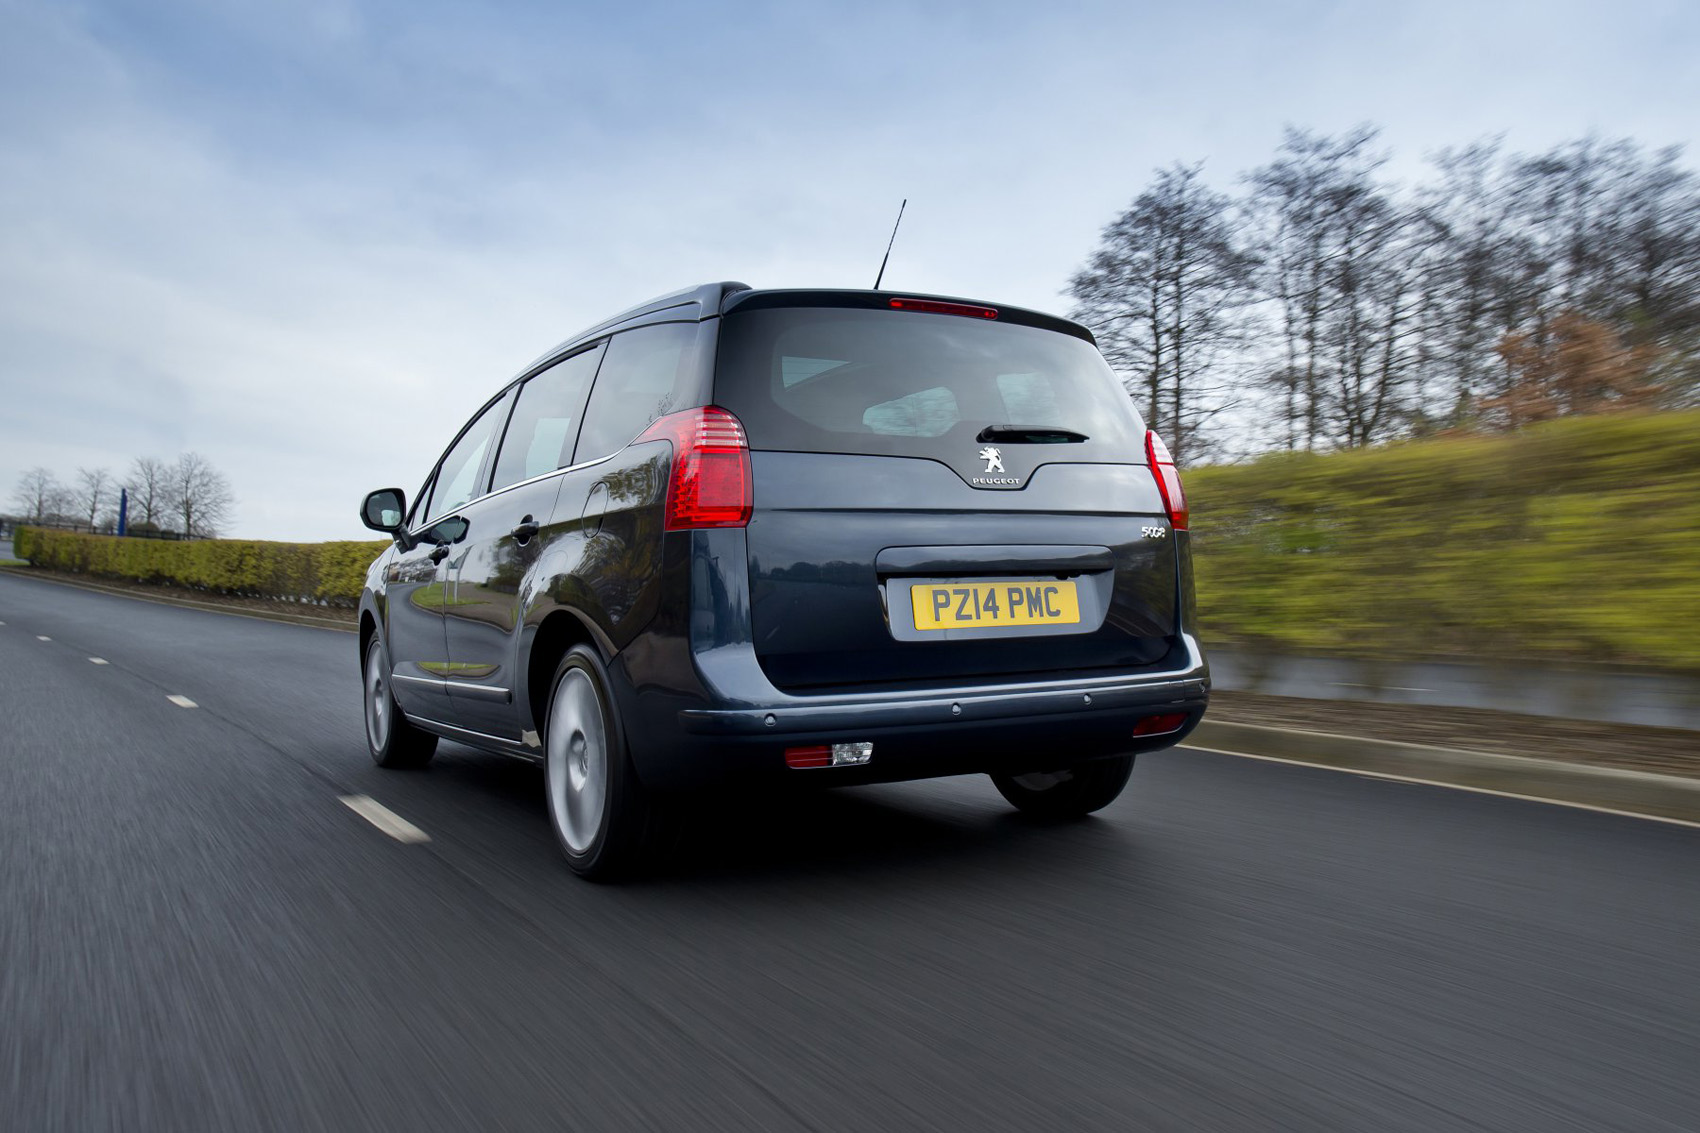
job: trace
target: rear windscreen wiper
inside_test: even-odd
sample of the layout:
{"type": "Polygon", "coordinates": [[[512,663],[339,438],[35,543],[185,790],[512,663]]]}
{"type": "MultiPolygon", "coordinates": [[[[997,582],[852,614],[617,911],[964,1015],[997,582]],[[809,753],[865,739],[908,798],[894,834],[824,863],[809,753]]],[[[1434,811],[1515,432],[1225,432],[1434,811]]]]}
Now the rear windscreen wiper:
{"type": "Polygon", "coordinates": [[[1065,428],[1045,426],[988,425],[977,435],[976,441],[981,443],[996,442],[1011,444],[1044,444],[1081,443],[1090,439],[1086,435],[1065,428]]]}

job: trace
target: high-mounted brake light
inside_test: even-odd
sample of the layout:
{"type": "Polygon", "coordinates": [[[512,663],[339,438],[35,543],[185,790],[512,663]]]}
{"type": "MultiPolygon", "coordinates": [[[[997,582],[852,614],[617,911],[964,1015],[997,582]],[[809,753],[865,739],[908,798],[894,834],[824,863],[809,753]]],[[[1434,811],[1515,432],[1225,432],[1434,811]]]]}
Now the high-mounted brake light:
{"type": "Polygon", "coordinates": [[[735,416],[723,408],[709,406],[660,417],[634,443],[664,439],[672,444],[674,454],[665,503],[665,529],[670,530],[739,527],[747,525],[752,509],[752,476],[749,449],[742,425],[735,416]]]}
{"type": "Polygon", "coordinates": [[[1179,474],[1172,457],[1163,440],[1153,431],[1148,430],[1146,437],[1146,449],[1148,460],[1163,500],[1165,509],[1173,529],[1183,531],[1188,529],[1189,508],[1179,474]]]}
{"type": "Polygon", "coordinates": [[[894,309],[917,312],[946,314],[980,318],[990,320],[999,317],[996,309],[966,304],[910,298],[894,298],[889,301],[889,306],[894,309]]]}

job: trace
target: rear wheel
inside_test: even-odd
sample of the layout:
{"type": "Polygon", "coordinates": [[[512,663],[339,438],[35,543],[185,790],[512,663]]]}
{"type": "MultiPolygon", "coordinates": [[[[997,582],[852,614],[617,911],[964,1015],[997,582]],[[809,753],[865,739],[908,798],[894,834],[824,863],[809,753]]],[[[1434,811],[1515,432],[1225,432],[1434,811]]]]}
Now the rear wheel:
{"type": "Polygon", "coordinates": [[[556,838],[572,869],[583,877],[602,880],[632,873],[660,840],[664,818],[656,801],[642,789],[627,753],[621,724],[611,698],[606,670],[594,650],[578,644],[562,660],[553,679],[544,738],[548,810],[556,838]]]}
{"type": "Polygon", "coordinates": [[[1077,818],[1104,808],[1118,797],[1128,781],[1135,758],[1129,754],[1089,762],[1053,771],[991,776],[993,783],[1006,800],[1023,812],[1047,819],[1077,818]]]}
{"type": "Polygon", "coordinates": [[[387,769],[406,769],[423,767],[432,760],[437,744],[437,737],[421,730],[410,723],[400,711],[390,690],[390,675],[387,657],[379,638],[375,633],[367,647],[364,666],[364,712],[369,751],[375,763],[387,769]]]}

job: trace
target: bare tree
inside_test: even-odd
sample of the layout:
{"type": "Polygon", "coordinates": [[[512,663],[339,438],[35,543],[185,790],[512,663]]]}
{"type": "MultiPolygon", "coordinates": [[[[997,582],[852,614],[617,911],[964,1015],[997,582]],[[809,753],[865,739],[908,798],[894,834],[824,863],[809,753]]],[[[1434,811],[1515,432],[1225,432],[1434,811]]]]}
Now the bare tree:
{"type": "Polygon", "coordinates": [[[102,506],[107,501],[112,483],[111,474],[105,468],[88,469],[79,467],[77,484],[73,491],[79,514],[85,517],[88,526],[92,530],[102,506]]]}
{"type": "Polygon", "coordinates": [[[133,516],[139,516],[134,525],[144,525],[150,529],[157,529],[169,510],[168,501],[168,488],[172,478],[172,465],[151,457],[138,457],[133,460],[126,484],[133,516]]]}
{"type": "Polygon", "coordinates": [[[1200,166],[1175,166],[1157,173],[1155,182],[1103,231],[1100,247],[1071,282],[1070,293],[1077,303],[1073,316],[1093,327],[1107,358],[1119,372],[1152,427],[1166,437],[1178,460],[1199,449],[1205,424],[1228,405],[1228,386],[1219,373],[1224,354],[1242,341],[1244,307],[1250,302],[1251,258],[1236,245],[1229,197],[1210,191],[1200,180],[1200,166]]]}
{"type": "Polygon", "coordinates": [[[1283,411],[1285,447],[1313,449],[1321,444],[1363,445],[1383,438],[1406,419],[1405,385],[1414,363],[1417,267],[1421,246],[1414,217],[1375,176],[1385,157],[1371,151],[1377,132],[1365,125],[1335,139],[1289,128],[1273,162],[1250,173],[1250,212],[1256,221],[1261,291],[1276,307],[1279,341],[1269,372],[1283,411]]]}
{"type": "Polygon", "coordinates": [[[50,471],[39,466],[29,470],[21,476],[14,494],[14,501],[27,518],[39,523],[57,513],[61,508],[64,491],[50,471]]]}
{"type": "Polygon", "coordinates": [[[182,454],[170,468],[166,491],[170,509],[181,522],[183,535],[191,537],[215,537],[229,520],[235,504],[227,479],[203,457],[193,452],[182,454]]]}

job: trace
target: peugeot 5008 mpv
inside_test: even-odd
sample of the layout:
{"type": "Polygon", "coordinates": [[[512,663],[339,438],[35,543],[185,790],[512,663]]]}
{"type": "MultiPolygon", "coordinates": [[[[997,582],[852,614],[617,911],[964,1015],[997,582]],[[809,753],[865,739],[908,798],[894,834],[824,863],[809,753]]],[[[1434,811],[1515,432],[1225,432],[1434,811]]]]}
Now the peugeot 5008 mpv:
{"type": "Polygon", "coordinates": [[[696,789],[769,781],[838,786],[983,771],[1014,807],[1053,819],[1084,815],[1111,803],[1127,783],[1135,754],[1177,744],[1203,715],[1209,674],[1195,634],[1186,500],[1163,441],[1146,429],[1084,326],[1033,311],[957,299],[852,290],[762,290],[724,282],[664,296],[594,326],[541,357],[484,404],[447,447],[409,507],[399,488],[369,494],[361,517],[395,541],[371,566],[359,610],[366,729],[372,756],[383,767],[420,767],[442,737],[543,764],[551,825],[574,871],[604,877],[640,862],[669,807],[696,789]]]}

